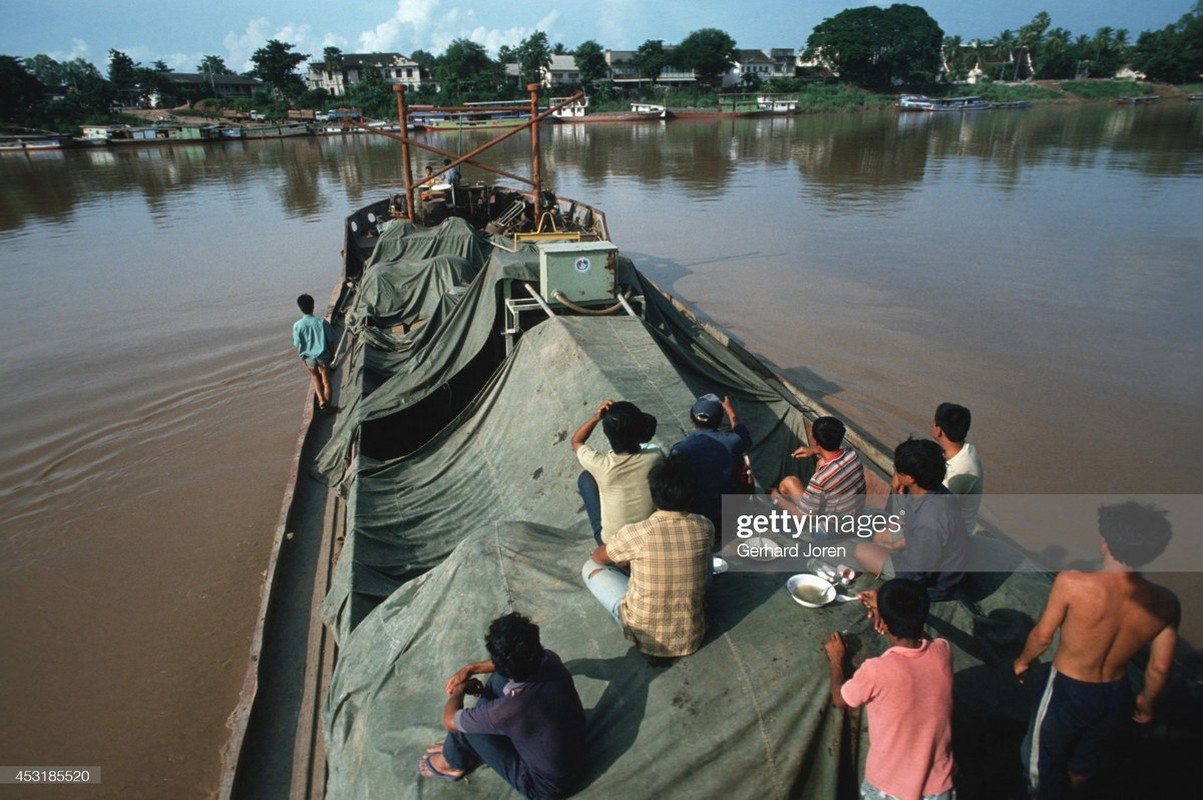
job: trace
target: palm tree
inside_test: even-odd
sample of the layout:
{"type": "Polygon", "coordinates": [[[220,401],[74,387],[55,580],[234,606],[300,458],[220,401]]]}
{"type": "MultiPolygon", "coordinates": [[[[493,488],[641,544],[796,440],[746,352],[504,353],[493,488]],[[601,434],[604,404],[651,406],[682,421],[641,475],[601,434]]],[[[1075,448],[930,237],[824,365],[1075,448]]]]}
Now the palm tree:
{"type": "MultiPolygon", "coordinates": [[[[993,47],[995,56],[999,58],[1004,58],[1009,63],[1014,61],[1014,51],[1015,37],[1013,32],[1009,29],[1004,29],[995,40],[993,47]]],[[[1000,71],[1000,78],[1004,77],[1005,69],[1000,71]]]]}

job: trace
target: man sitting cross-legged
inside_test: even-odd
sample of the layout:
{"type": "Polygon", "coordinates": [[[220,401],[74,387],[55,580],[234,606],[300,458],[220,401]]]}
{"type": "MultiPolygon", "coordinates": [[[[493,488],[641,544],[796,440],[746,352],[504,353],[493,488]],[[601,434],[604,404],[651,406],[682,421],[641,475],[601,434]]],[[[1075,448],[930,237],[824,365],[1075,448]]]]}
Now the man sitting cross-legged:
{"type": "MultiPolygon", "coordinates": [[[[793,452],[793,458],[817,457],[816,469],[805,487],[797,476],[786,476],[776,489],[770,490],[774,504],[785,508],[797,516],[818,515],[857,515],[864,509],[866,485],[863,466],[856,451],[844,443],[846,427],[839,419],[832,417],[819,417],[812,423],[810,437],[812,445],[800,447],[793,452]]],[[[832,531],[823,532],[816,526],[812,526],[816,539],[832,538],[832,531]]]]}
{"type": "Polygon", "coordinates": [[[494,620],[488,630],[485,645],[491,659],[466,665],[447,680],[443,723],[448,732],[443,744],[432,747],[418,762],[420,775],[456,781],[481,762],[489,766],[525,797],[543,800],[565,797],[575,789],[584,765],[586,719],[572,678],[557,655],[541,646],[538,626],[516,611],[494,620]],[[464,709],[464,696],[470,694],[481,697],[473,708],[464,709]],[[473,675],[492,673],[485,685],[473,675]]]}

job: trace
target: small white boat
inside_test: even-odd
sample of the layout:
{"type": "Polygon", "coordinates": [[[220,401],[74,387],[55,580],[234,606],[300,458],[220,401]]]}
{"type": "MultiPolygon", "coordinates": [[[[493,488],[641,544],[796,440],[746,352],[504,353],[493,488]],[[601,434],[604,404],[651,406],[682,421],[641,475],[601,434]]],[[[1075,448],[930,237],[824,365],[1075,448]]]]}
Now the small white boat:
{"type": "Polygon", "coordinates": [[[665,106],[657,104],[645,103],[631,103],[631,113],[650,118],[663,119],[667,118],[667,110],[665,106]]]}
{"type": "Polygon", "coordinates": [[[947,98],[932,98],[922,95],[901,95],[898,105],[899,110],[929,112],[948,112],[982,110],[990,109],[992,105],[986,102],[979,96],[971,96],[947,98]]]}

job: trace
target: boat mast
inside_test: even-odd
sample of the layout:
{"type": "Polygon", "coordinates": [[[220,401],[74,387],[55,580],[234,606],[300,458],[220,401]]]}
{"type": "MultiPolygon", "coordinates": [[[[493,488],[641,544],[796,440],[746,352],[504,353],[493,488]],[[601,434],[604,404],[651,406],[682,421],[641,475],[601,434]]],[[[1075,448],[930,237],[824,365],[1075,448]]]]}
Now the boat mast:
{"type": "Polygon", "coordinates": [[[408,112],[405,94],[406,88],[404,84],[394,84],[392,88],[397,97],[397,103],[401,145],[404,187],[406,201],[403,218],[412,220],[413,196],[413,180],[408,137],[404,135],[407,131],[408,112]]]}
{"type": "Polygon", "coordinates": [[[538,90],[541,84],[531,83],[526,87],[530,93],[531,137],[531,156],[533,193],[532,197],[533,217],[537,226],[541,216],[541,204],[542,200],[541,181],[539,125],[536,123],[539,118],[538,107],[538,90]]]}

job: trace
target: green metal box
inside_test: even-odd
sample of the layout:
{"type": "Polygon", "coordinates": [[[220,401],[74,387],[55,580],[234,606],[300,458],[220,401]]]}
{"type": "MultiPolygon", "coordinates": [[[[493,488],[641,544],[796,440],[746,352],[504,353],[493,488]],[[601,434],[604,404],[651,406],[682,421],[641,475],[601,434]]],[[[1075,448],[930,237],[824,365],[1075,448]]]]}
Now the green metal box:
{"type": "Polygon", "coordinates": [[[559,303],[555,294],[560,291],[564,298],[576,304],[614,301],[615,274],[614,265],[617,248],[611,242],[551,242],[540,244],[540,292],[547,303],[559,303]]]}

